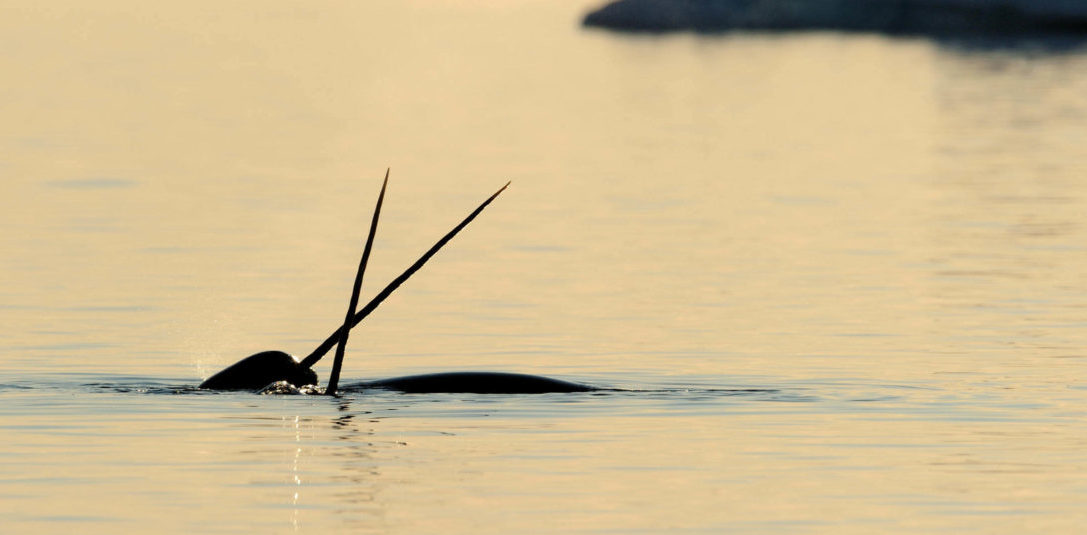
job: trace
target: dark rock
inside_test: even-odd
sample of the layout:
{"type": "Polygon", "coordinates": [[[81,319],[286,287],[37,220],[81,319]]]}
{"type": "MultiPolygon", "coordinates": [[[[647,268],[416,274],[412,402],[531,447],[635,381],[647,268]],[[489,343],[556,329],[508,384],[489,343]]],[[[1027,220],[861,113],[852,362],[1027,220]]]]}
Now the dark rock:
{"type": "Polygon", "coordinates": [[[1087,34],[1087,3],[1067,0],[734,0],[616,0],[586,15],[582,23],[587,26],[634,32],[667,32],[676,31],[721,32],[740,30],[772,31],[823,30],[929,35],[1044,34],[1087,34]]]}

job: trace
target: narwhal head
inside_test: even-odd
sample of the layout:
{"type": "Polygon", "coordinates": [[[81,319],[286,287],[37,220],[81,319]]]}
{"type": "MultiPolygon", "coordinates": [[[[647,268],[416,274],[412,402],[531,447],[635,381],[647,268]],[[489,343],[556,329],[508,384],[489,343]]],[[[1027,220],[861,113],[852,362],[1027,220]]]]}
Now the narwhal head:
{"type": "Polygon", "coordinates": [[[307,385],[317,385],[318,381],[318,376],[312,369],[301,365],[298,360],[292,356],[288,355],[294,363],[295,365],[291,372],[291,376],[285,379],[292,384],[299,387],[307,385]]]}
{"type": "Polygon", "coordinates": [[[201,383],[200,388],[222,390],[256,390],[278,381],[286,381],[298,387],[317,383],[317,375],[313,370],[300,364],[293,356],[281,351],[265,351],[247,357],[216,374],[201,383]]]}

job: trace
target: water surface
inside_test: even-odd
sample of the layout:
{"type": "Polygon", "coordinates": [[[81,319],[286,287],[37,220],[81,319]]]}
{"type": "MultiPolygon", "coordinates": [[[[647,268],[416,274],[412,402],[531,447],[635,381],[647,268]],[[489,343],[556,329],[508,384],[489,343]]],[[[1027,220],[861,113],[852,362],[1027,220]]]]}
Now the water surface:
{"type": "Polygon", "coordinates": [[[237,533],[971,533],[1076,532],[1087,519],[1087,393],[1083,347],[1087,346],[1087,167],[1087,55],[1032,45],[963,47],[918,40],[836,34],[626,37],[579,29],[586,2],[334,3],[189,4],[170,8],[115,0],[92,7],[10,5],[1,19],[0,98],[0,323],[0,428],[0,509],[5,533],[237,533]],[[500,396],[351,393],[339,399],[194,391],[201,379],[245,355],[272,348],[305,355],[341,322],[365,229],[386,165],[393,176],[363,294],[372,295],[499,185],[514,182],[498,201],[354,332],[346,359],[345,382],[441,370],[498,370],[542,374],[630,391],[500,396]]]}

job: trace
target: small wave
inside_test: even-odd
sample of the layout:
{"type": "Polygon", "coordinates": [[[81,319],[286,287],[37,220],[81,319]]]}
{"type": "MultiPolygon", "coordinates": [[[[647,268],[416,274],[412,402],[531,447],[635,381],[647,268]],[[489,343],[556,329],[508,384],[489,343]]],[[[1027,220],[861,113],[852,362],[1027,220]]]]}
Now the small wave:
{"type": "Polygon", "coordinates": [[[307,385],[300,387],[294,385],[286,381],[278,381],[263,388],[257,392],[260,395],[325,395],[325,390],[317,385],[307,385]]]}
{"type": "Polygon", "coordinates": [[[0,391],[9,390],[30,390],[35,387],[29,385],[15,384],[0,384],[0,391]]]}
{"type": "Polygon", "coordinates": [[[209,391],[200,389],[195,386],[187,385],[145,384],[126,384],[104,383],[86,383],[81,386],[92,392],[106,393],[139,394],[166,394],[171,395],[194,394],[201,394],[212,393],[209,391]]]}

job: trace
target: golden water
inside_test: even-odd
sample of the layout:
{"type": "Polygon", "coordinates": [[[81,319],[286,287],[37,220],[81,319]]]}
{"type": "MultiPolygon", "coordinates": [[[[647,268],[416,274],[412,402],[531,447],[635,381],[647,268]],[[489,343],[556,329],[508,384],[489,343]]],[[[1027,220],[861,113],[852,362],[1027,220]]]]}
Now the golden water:
{"type": "Polygon", "coordinates": [[[1030,47],[996,48],[834,34],[635,37],[583,30],[576,25],[588,2],[425,2],[200,2],[170,7],[115,1],[69,7],[9,1],[0,6],[0,323],[0,533],[342,533],[1077,533],[1087,519],[1087,360],[1087,99],[1087,54],[1030,47]],[[191,393],[189,386],[244,355],[271,348],[304,355],[341,322],[373,202],[387,165],[393,176],[364,291],[370,296],[507,179],[511,189],[354,332],[347,352],[344,381],[432,370],[487,369],[536,373],[637,391],[531,396],[356,394],[340,398],[191,393]]]}

